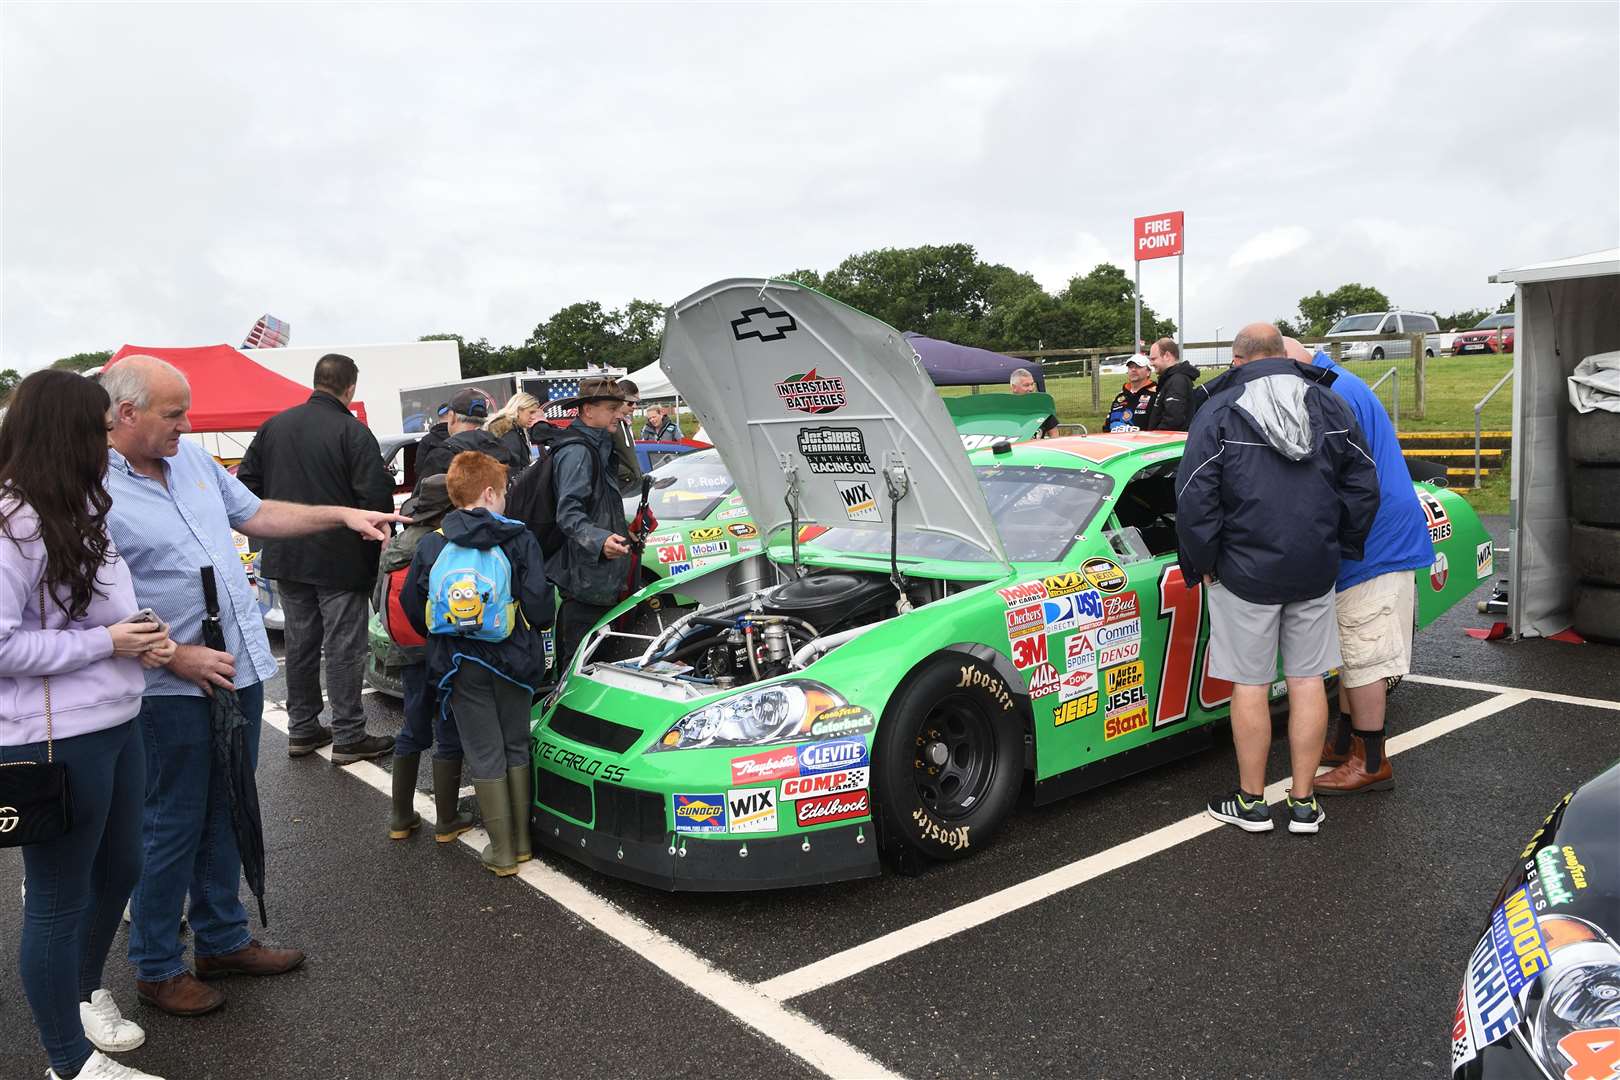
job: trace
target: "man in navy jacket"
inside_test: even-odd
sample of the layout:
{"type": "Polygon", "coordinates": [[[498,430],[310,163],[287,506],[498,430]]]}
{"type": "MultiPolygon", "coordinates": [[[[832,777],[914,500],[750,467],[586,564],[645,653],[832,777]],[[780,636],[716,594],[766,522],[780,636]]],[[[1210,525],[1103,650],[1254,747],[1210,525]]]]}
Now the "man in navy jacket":
{"type": "Polygon", "coordinates": [[[1177,525],[1180,565],[1188,587],[1205,586],[1211,619],[1206,667],[1211,676],[1233,682],[1232,728],[1239,766],[1239,788],[1209,802],[1211,817],[1256,833],[1274,828],[1264,797],[1264,772],[1271,734],[1267,692],[1276,675],[1279,648],[1288,687],[1293,778],[1288,803],[1290,832],[1315,833],[1324,819],[1312,788],[1326,733],[1327,704],[1322,675],[1341,664],[1334,592],[1341,556],[1360,559],[1379,504],[1378,476],[1357,422],[1345,402],[1330,391],[1332,372],[1287,360],[1281,335],[1270,323],[1246,326],[1233,340],[1233,369],[1195,416],[1177,476],[1177,525]]]}

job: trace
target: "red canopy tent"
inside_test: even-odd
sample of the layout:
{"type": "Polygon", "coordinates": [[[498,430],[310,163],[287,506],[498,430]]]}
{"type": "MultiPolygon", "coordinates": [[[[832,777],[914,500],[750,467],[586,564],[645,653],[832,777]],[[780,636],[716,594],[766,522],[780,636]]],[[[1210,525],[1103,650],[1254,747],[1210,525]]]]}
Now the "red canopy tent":
{"type": "MultiPolygon", "coordinates": [[[[171,363],[185,375],[191,387],[192,403],[189,416],[193,432],[256,431],[269,417],[308,400],[311,388],[287,378],[259,364],[227,344],[186,348],[123,346],[106,365],[110,367],[129,355],[150,355],[171,363]]],[[[367,419],[362,402],[356,401],[349,407],[363,423],[367,419]]]]}

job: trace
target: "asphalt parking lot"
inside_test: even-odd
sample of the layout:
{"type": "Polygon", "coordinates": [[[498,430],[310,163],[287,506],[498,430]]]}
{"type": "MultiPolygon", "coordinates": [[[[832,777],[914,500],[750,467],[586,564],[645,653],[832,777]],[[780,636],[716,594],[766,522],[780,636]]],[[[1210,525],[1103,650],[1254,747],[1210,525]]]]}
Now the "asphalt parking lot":
{"type": "MultiPolygon", "coordinates": [[[[1564,792],[1620,757],[1620,648],[1547,642],[1483,643],[1461,632],[1488,620],[1461,608],[1417,637],[1414,677],[1390,699],[1396,789],[1325,803],[1329,821],[1315,838],[1224,830],[1200,815],[1204,798],[1232,783],[1231,744],[1046,808],[1022,807],[994,845],[961,864],[835,886],[734,896],[668,895],[614,881],[540,851],[517,879],[494,880],[468,846],[386,840],[386,770],[365,764],[340,771],[318,757],[291,761],[271,710],[259,776],[269,850],[269,940],[308,949],[307,967],[284,978],[223,983],[231,1003],[214,1016],[180,1021],[137,1006],[121,938],[108,965],[107,984],[149,1038],[126,1062],[176,1078],[641,1076],[1176,1077],[1444,1077],[1460,971],[1517,848],[1564,792]]],[[[44,1069],[14,969],[18,905],[0,904],[0,1078],[39,1077],[44,1069]]],[[[21,859],[0,851],[0,896],[16,897],[21,859]]],[[[398,727],[394,703],[369,695],[375,732],[398,727]]],[[[1287,763],[1278,743],[1269,776],[1280,782],[1287,763]]]]}

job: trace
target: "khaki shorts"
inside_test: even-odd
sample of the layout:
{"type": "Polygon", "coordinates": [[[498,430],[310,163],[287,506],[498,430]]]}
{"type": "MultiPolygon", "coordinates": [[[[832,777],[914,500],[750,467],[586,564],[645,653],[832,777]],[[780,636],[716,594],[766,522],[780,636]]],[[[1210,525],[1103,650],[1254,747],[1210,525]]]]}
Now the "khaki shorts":
{"type": "Polygon", "coordinates": [[[1336,594],[1336,605],[1343,664],[1340,675],[1341,685],[1353,689],[1392,676],[1409,674],[1411,662],[1415,599],[1415,579],[1413,571],[1401,571],[1378,576],[1336,594]]]}
{"type": "Polygon", "coordinates": [[[1234,595],[1218,582],[1206,589],[1210,625],[1205,667],[1210,676],[1245,685],[1269,685],[1277,679],[1279,652],[1285,677],[1322,676],[1341,663],[1332,591],[1307,601],[1276,605],[1254,604],[1234,595]]]}

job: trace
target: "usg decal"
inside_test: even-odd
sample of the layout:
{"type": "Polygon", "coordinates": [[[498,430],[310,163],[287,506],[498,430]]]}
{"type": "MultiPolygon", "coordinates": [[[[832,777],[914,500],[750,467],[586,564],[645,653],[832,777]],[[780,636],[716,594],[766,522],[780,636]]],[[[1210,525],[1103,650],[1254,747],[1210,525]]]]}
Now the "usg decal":
{"type": "Polygon", "coordinates": [[[777,799],[775,789],[768,786],[729,790],[726,797],[728,831],[733,834],[746,833],[773,832],[777,830],[777,799]]]}
{"type": "Polygon", "coordinates": [[[868,791],[863,790],[853,793],[822,796],[800,800],[795,805],[795,823],[802,828],[843,820],[868,817],[870,813],[870,800],[868,791]]]}
{"type": "Polygon", "coordinates": [[[813,414],[831,413],[843,408],[847,403],[844,379],[836,377],[823,378],[812,368],[809,372],[793,375],[774,385],[776,393],[788,409],[813,414]]]}
{"type": "Polygon", "coordinates": [[[1077,664],[1095,666],[1094,650],[1095,646],[1091,632],[1083,631],[1074,634],[1067,639],[1065,653],[1066,664],[1069,670],[1073,670],[1077,664]]]}
{"type": "Polygon", "coordinates": [[[1117,593],[1125,588],[1127,581],[1124,571],[1115,563],[1107,558],[1097,557],[1088,559],[1082,564],[1081,572],[1089,584],[1102,592],[1110,594],[1117,593]]]}
{"type": "Polygon", "coordinates": [[[711,526],[691,530],[688,540],[700,542],[717,540],[725,536],[724,529],[718,526],[711,526]]]}
{"type": "Polygon", "coordinates": [[[780,797],[784,802],[817,796],[864,790],[869,787],[869,767],[858,768],[783,779],[780,797]]]}
{"type": "Polygon", "coordinates": [[[846,516],[853,521],[868,521],[881,523],[883,520],[869,482],[865,481],[834,481],[845,507],[846,516]]]}
{"type": "Polygon", "coordinates": [[[797,437],[798,449],[813,474],[860,474],[873,475],[875,471],[867,454],[862,432],[857,428],[836,427],[800,428],[797,437]]]}
{"type": "Polygon", "coordinates": [[[719,794],[677,794],[672,795],[672,802],[675,831],[686,833],[723,833],[727,831],[727,824],[725,798],[719,794]]]}
{"type": "Polygon", "coordinates": [[[1091,627],[1101,620],[1103,612],[1100,594],[1094,590],[1088,589],[1080,592],[1059,596],[1042,602],[1048,632],[1057,632],[1068,629],[1091,627]]]}
{"type": "Polygon", "coordinates": [[[762,306],[741,311],[739,318],[730,322],[736,341],[756,339],[762,342],[769,342],[782,340],[797,329],[796,323],[792,316],[784,312],[774,311],[762,306]]]}
{"type": "Polygon", "coordinates": [[[806,774],[836,771],[866,765],[868,760],[868,748],[863,739],[840,739],[802,746],[797,749],[800,772],[806,774]]]}
{"type": "Polygon", "coordinates": [[[780,779],[786,777],[799,775],[798,756],[793,747],[780,749],[732,759],[730,765],[733,784],[743,784],[780,779]]]}

